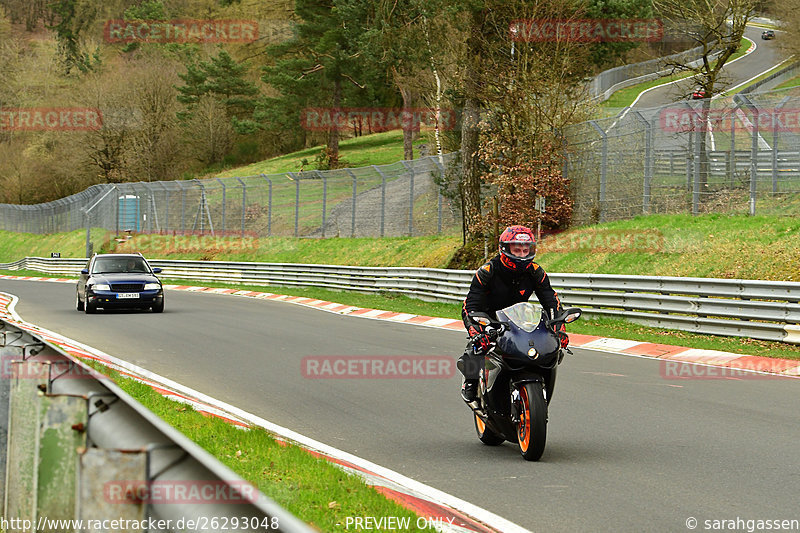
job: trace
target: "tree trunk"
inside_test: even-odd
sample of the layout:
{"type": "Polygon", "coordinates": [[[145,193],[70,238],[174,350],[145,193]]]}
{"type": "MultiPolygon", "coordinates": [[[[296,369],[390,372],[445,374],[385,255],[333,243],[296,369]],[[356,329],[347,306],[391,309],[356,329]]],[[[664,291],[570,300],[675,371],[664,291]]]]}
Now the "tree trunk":
{"type": "Polygon", "coordinates": [[[409,161],[414,159],[413,150],[413,142],[415,126],[416,126],[413,113],[413,98],[409,89],[402,87],[398,83],[403,100],[403,110],[411,115],[411,119],[408,124],[404,125],[403,130],[404,159],[409,161]]]}
{"type": "Polygon", "coordinates": [[[481,54],[480,38],[482,18],[480,11],[473,12],[470,34],[467,44],[468,50],[467,55],[468,59],[464,77],[465,99],[462,121],[461,150],[461,159],[462,171],[460,191],[461,195],[464,221],[465,240],[468,245],[476,241],[482,236],[476,225],[477,220],[481,213],[480,176],[477,164],[477,154],[479,142],[479,131],[478,126],[481,107],[479,96],[479,66],[475,63],[480,62],[481,54]]]}
{"type": "MultiPolygon", "coordinates": [[[[330,167],[332,169],[338,167],[339,153],[339,131],[335,124],[329,131],[328,146],[328,152],[330,167]]],[[[341,79],[337,77],[334,82],[333,99],[333,106],[334,110],[339,110],[341,103],[341,79]]]]}
{"type": "Polygon", "coordinates": [[[699,166],[700,173],[699,178],[700,204],[708,199],[709,159],[706,140],[708,131],[711,105],[711,97],[702,99],[702,112],[703,122],[698,150],[700,159],[699,166]]]}
{"type": "Polygon", "coordinates": [[[414,130],[416,125],[413,114],[413,96],[412,91],[401,81],[401,77],[395,67],[391,67],[393,79],[402,96],[403,102],[403,112],[411,114],[411,118],[407,124],[404,122],[402,127],[403,133],[404,160],[413,160],[413,150],[414,130]]]}

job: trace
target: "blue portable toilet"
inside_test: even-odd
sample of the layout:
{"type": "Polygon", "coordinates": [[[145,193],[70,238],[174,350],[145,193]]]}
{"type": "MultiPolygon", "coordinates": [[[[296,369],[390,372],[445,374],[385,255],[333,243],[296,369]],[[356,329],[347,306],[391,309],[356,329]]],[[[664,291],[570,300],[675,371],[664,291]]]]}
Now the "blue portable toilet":
{"type": "Polygon", "coordinates": [[[138,196],[134,195],[122,195],[118,197],[119,227],[120,231],[140,231],[141,227],[140,220],[141,220],[140,211],[140,200],[138,196]]]}

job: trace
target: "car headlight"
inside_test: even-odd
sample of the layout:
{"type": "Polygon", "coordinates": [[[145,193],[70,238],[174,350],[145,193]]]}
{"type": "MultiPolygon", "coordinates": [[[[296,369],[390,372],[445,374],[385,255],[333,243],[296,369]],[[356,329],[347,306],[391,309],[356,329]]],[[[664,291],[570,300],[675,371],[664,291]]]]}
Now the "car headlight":
{"type": "Polygon", "coordinates": [[[144,286],[144,290],[157,290],[161,288],[161,285],[158,283],[146,283],[144,286]]]}
{"type": "Polygon", "coordinates": [[[96,284],[90,287],[92,290],[99,291],[110,291],[110,285],[108,284],[96,284]]]}

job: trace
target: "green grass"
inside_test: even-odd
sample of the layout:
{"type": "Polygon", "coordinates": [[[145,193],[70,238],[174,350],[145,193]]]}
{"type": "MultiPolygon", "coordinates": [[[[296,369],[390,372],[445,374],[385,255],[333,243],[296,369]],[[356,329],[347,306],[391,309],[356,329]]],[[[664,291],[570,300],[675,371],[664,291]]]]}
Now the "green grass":
{"type": "Polygon", "coordinates": [[[722,94],[725,96],[732,96],[740,92],[766,78],[781,69],[786,68],[787,65],[785,63],[777,65],[756,78],[752,80],[748,83],[739,87],[734,90],[724,91],[722,94]]]}
{"type": "MultiPolygon", "coordinates": [[[[616,92],[606,101],[600,107],[607,109],[622,108],[630,106],[638,96],[642,92],[653,87],[679,80],[689,78],[692,74],[676,74],[663,77],[623,89],[616,92]]],[[[743,38],[737,51],[729,58],[728,62],[732,61],[744,55],[751,44],[750,40],[743,38]]]]}
{"type": "Polygon", "coordinates": [[[322,531],[333,532],[345,529],[347,517],[364,516],[381,516],[408,517],[413,526],[412,531],[418,531],[416,525],[417,515],[374,490],[360,478],[348,473],[294,445],[276,441],[270,433],[261,428],[241,429],[215,417],[207,417],[184,404],[165,398],[145,384],[123,376],[95,362],[92,367],[112,378],[120,387],[152,412],[202,447],[240,476],[301,520],[322,531]]]}
{"type": "Polygon", "coordinates": [[[793,78],[784,82],[775,88],[774,90],[794,88],[795,87],[800,86],[800,75],[793,78]]]}
{"type": "MultiPolygon", "coordinates": [[[[340,161],[345,166],[351,168],[373,165],[379,165],[395,163],[403,159],[403,133],[400,129],[343,140],[340,143],[340,161]]],[[[262,174],[279,174],[289,172],[299,172],[303,167],[306,171],[316,169],[315,159],[324,147],[320,145],[300,151],[218,173],[214,177],[237,177],[252,176],[262,174]]],[[[429,144],[424,135],[414,142],[415,150],[415,158],[419,156],[415,149],[421,144],[429,144]]]]}

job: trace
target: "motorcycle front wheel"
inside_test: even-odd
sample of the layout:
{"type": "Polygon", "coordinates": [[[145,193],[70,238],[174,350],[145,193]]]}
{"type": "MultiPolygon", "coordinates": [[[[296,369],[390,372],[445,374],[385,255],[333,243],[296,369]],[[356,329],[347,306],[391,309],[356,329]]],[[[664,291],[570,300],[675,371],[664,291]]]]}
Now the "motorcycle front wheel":
{"type": "Polygon", "coordinates": [[[476,414],[474,414],[474,420],[476,432],[480,441],[486,445],[495,446],[502,443],[506,440],[486,426],[485,422],[476,414]]]}
{"type": "Polygon", "coordinates": [[[517,426],[517,433],[519,448],[524,459],[531,461],[538,461],[544,452],[546,437],[547,407],[543,395],[542,383],[537,382],[525,383],[519,390],[520,398],[520,420],[517,426]]]}

